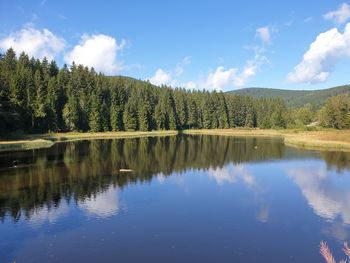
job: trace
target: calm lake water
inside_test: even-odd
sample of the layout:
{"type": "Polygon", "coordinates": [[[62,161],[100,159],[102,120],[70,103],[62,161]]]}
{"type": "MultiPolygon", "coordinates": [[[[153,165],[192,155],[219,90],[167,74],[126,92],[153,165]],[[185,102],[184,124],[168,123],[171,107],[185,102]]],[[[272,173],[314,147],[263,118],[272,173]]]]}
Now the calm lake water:
{"type": "Polygon", "coordinates": [[[99,140],[59,143],[48,149],[0,153],[0,262],[220,262],[323,262],[318,250],[320,241],[325,239],[331,247],[336,257],[340,258],[342,242],[350,240],[350,153],[309,151],[286,147],[279,139],[265,138],[243,138],[208,136],[180,136],[130,139],[99,140]],[[11,166],[14,159],[20,161],[16,167],[11,166]],[[132,169],[132,172],[120,172],[119,169],[132,169]]]}

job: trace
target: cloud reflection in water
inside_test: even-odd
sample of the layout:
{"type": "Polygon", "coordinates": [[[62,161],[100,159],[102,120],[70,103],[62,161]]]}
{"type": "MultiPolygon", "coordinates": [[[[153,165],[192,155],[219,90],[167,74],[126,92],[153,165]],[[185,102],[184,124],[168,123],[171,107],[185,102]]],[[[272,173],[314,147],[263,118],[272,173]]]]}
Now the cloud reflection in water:
{"type": "Polygon", "coordinates": [[[107,190],[101,193],[100,193],[93,197],[88,198],[83,201],[79,203],[79,205],[87,214],[92,215],[98,218],[106,218],[115,215],[119,210],[119,206],[118,189],[113,187],[111,184],[107,190]]]}

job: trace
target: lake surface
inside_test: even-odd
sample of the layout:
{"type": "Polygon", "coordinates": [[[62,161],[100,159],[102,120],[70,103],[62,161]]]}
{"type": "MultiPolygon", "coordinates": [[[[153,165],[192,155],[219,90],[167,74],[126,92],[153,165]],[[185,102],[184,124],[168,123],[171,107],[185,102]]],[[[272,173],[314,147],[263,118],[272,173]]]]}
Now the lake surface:
{"type": "Polygon", "coordinates": [[[280,139],[268,138],[246,138],[178,135],[180,136],[129,139],[99,140],[59,143],[48,149],[0,153],[0,262],[220,262],[323,262],[318,250],[320,240],[326,240],[338,259],[342,256],[341,249],[343,241],[350,241],[350,153],[300,150],[284,146],[280,139]],[[132,172],[120,172],[120,169],[132,169],[132,172]],[[18,165],[13,165],[13,160],[18,160],[18,165]]]}

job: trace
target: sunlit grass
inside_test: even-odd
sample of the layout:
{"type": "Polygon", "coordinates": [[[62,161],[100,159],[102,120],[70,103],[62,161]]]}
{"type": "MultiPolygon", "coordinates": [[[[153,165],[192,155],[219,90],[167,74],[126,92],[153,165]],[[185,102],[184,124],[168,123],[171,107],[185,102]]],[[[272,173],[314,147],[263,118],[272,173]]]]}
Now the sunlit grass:
{"type": "Polygon", "coordinates": [[[0,144],[0,151],[4,151],[21,150],[36,149],[43,148],[47,148],[51,147],[54,143],[54,142],[49,140],[43,139],[36,139],[32,140],[28,140],[8,141],[1,141],[0,144]]]}

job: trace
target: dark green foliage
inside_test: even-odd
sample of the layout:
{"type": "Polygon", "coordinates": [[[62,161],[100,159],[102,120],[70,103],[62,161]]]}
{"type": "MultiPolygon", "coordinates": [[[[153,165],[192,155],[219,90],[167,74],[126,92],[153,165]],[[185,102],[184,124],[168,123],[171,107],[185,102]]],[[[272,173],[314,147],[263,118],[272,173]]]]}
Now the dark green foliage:
{"type": "Polygon", "coordinates": [[[125,90],[123,87],[123,83],[121,78],[116,78],[115,82],[111,88],[111,92],[110,111],[110,123],[112,131],[122,131],[124,126],[123,125],[123,118],[124,106],[126,98],[125,90]]]}
{"type": "Polygon", "coordinates": [[[138,107],[139,127],[140,131],[149,131],[156,128],[154,122],[153,118],[154,110],[154,100],[153,96],[151,92],[151,88],[147,85],[143,90],[140,86],[138,89],[139,89],[141,94],[140,95],[138,107]]]}
{"type": "Polygon", "coordinates": [[[99,97],[95,94],[93,94],[90,99],[91,100],[91,104],[89,118],[89,123],[90,131],[94,132],[98,132],[102,131],[102,118],[101,109],[102,109],[99,97]]]}
{"type": "Polygon", "coordinates": [[[184,128],[198,128],[199,126],[199,117],[198,108],[196,102],[193,100],[192,99],[189,108],[188,125],[188,126],[184,128]]]}
{"type": "MultiPolygon", "coordinates": [[[[65,64],[60,70],[54,61],[30,59],[24,52],[17,59],[14,50],[10,49],[4,54],[0,54],[0,134],[4,135],[17,131],[30,133],[37,132],[41,133],[53,131],[129,131],[140,130],[144,131],[159,130],[178,130],[195,128],[220,129],[237,127],[262,128],[282,128],[306,125],[315,120],[315,106],[307,105],[299,109],[288,110],[283,99],[263,96],[256,98],[219,92],[197,91],[190,91],[182,89],[174,89],[166,86],[158,87],[146,81],[141,81],[126,77],[107,77],[83,66],[73,63],[69,70],[65,64]]],[[[337,97],[328,101],[318,118],[324,126],[338,128],[350,128],[349,103],[347,98],[337,97]]]]}
{"type": "Polygon", "coordinates": [[[78,131],[80,126],[80,112],[81,112],[79,104],[76,97],[74,96],[69,96],[68,100],[63,110],[63,118],[65,125],[66,130],[73,131],[78,131]]]}
{"type": "Polygon", "coordinates": [[[137,130],[138,126],[137,117],[137,110],[135,106],[131,102],[127,102],[129,103],[126,103],[125,108],[123,115],[123,119],[124,125],[126,131],[133,131],[137,130]]]}
{"type": "Polygon", "coordinates": [[[138,120],[138,105],[137,101],[138,99],[136,90],[134,89],[130,96],[129,97],[124,109],[123,115],[123,119],[124,127],[126,131],[133,131],[138,130],[139,125],[138,120]]]}

